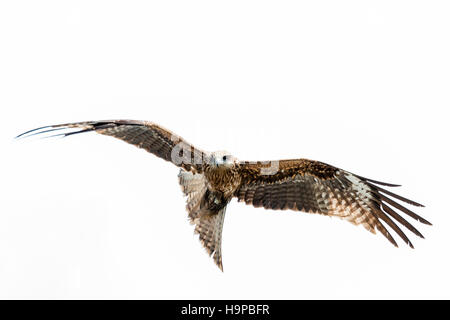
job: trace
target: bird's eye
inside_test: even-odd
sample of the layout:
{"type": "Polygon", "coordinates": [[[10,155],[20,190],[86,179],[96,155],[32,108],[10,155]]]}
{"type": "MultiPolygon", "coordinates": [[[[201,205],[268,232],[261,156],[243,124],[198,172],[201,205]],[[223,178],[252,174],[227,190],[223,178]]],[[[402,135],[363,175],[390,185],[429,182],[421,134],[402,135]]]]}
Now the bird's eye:
{"type": "Polygon", "coordinates": [[[226,161],[227,160],[227,156],[225,154],[222,158],[223,161],[226,161]]]}

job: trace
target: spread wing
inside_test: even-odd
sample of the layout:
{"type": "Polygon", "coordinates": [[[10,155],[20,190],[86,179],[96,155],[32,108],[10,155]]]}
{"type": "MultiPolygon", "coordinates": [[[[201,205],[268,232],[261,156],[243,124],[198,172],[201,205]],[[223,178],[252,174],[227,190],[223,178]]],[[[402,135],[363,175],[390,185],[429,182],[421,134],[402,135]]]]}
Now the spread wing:
{"type": "Polygon", "coordinates": [[[39,128],[28,131],[17,137],[23,137],[59,131],[59,133],[52,136],[60,136],[65,137],[76,134],[94,131],[101,134],[111,136],[119,139],[143,149],[186,170],[201,171],[203,160],[206,160],[206,153],[196,148],[180,137],[165,129],[151,122],[131,120],[111,120],[107,121],[92,121],[54,125],[39,128]]]}
{"type": "Polygon", "coordinates": [[[260,162],[256,163],[244,162],[239,163],[239,169],[242,180],[241,184],[235,194],[239,201],[243,201],[256,207],[263,207],[267,209],[288,209],[339,217],[349,221],[356,225],[362,224],[365,228],[373,233],[378,230],[393,244],[397,246],[396,242],[384,225],[384,223],[397,233],[409,246],[413,248],[412,244],[396,222],[405,227],[418,236],[423,238],[422,234],[400,215],[398,211],[426,224],[430,223],[392,199],[393,198],[417,206],[423,206],[415,202],[402,197],[380,187],[379,185],[394,187],[395,185],[384,183],[362,177],[320,162],[303,159],[289,160],[273,161],[266,164],[260,162]]]}

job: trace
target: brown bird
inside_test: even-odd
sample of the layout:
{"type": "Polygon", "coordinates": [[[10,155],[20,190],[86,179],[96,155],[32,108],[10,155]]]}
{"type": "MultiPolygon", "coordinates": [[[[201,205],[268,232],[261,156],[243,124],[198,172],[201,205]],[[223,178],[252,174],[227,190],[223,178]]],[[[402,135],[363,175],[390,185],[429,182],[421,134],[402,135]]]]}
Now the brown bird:
{"type": "Polygon", "coordinates": [[[233,197],[255,207],[278,210],[293,210],[339,217],[357,225],[362,225],[371,232],[380,231],[393,245],[398,246],[384,224],[394,231],[413,249],[413,245],[393,219],[421,238],[422,234],[398,213],[399,211],[422,223],[432,224],[392,199],[393,198],[415,206],[424,206],[384,189],[380,186],[394,187],[399,186],[365,178],[321,162],[303,159],[257,162],[241,161],[226,152],[206,152],[196,148],[177,135],[151,122],[128,120],[111,120],[109,121],[91,121],[47,126],[28,131],[17,137],[21,137],[66,130],[52,136],[67,136],[92,131],[117,138],[141,148],[181,168],[178,177],[183,192],[187,199],[186,209],[191,223],[195,225],[195,231],[206,250],[213,258],[218,267],[222,270],[221,238],[226,208],[233,197]]]}

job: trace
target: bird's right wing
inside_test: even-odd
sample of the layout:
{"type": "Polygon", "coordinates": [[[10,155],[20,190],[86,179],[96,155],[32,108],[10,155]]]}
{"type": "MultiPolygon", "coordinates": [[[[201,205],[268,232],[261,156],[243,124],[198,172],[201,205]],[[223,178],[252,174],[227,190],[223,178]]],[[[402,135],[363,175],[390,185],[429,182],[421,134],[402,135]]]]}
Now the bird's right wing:
{"type": "Polygon", "coordinates": [[[97,133],[114,137],[136,146],[145,150],[188,171],[200,172],[202,169],[202,163],[207,160],[207,154],[193,146],[180,137],[165,129],[151,122],[131,120],[110,120],[106,121],[92,121],[61,124],[42,127],[28,131],[17,137],[23,137],[40,134],[48,133],[61,130],[56,136],[61,136],[65,137],[70,135],[93,131],[97,133]]]}

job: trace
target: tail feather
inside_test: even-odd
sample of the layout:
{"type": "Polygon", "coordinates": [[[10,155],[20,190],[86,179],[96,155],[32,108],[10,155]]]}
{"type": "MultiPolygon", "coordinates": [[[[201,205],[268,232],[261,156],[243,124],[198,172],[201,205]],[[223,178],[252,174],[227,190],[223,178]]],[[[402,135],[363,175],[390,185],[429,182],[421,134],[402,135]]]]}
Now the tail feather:
{"type": "Polygon", "coordinates": [[[178,175],[180,185],[184,194],[187,198],[186,208],[189,215],[190,222],[195,225],[195,233],[199,235],[199,239],[209,255],[213,257],[214,261],[223,272],[221,245],[223,225],[227,202],[221,206],[217,207],[211,205],[211,200],[214,200],[214,194],[207,189],[206,181],[203,174],[189,172],[182,169],[178,175]]]}

